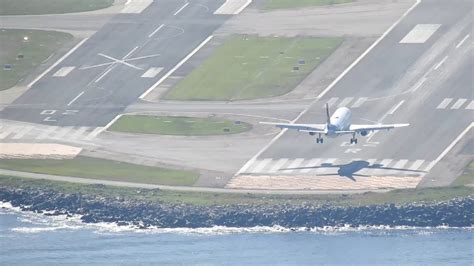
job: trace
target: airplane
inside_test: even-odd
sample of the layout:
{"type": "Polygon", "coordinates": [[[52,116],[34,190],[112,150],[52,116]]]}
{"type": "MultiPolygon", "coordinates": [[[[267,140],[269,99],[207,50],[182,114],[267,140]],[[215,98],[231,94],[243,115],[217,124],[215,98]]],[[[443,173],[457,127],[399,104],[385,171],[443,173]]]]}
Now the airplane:
{"type": "Polygon", "coordinates": [[[356,135],[367,136],[370,132],[380,130],[389,130],[395,128],[410,126],[408,123],[400,124],[387,124],[365,125],[361,125],[351,124],[352,113],[348,107],[339,107],[331,117],[328,104],[326,104],[326,113],[327,119],[325,124],[301,124],[285,123],[263,122],[259,122],[262,124],[273,125],[279,128],[296,130],[300,132],[309,133],[309,135],[313,136],[317,134],[316,143],[323,143],[322,135],[332,138],[342,135],[351,134],[350,144],[357,144],[357,140],[356,135]]]}

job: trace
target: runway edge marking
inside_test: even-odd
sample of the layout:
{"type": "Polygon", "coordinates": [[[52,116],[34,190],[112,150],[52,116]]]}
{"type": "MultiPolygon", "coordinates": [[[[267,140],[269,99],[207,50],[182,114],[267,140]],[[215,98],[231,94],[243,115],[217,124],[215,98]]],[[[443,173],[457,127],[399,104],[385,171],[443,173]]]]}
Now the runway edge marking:
{"type": "Polygon", "coordinates": [[[445,150],[433,161],[426,167],[424,171],[429,172],[439,161],[443,159],[456,144],[473,128],[474,128],[474,122],[470,122],[472,123],[467,127],[464,130],[445,150]]]}
{"type": "MultiPolygon", "coordinates": [[[[362,54],[347,68],[327,87],[324,91],[320,93],[314,101],[293,120],[290,122],[293,123],[295,122],[300,118],[320,99],[328,92],[354,67],[377,45],[406,17],[409,13],[421,3],[421,0],[416,0],[416,2],[393,24],[362,54]]],[[[277,140],[285,133],[287,129],[284,129],[276,136],[265,146],[244,165],[234,176],[237,176],[244,172],[249,166],[253,164],[258,157],[265,151],[277,140]]]]}
{"type": "Polygon", "coordinates": [[[159,80],[154,84],[146,91],[142,94],[139,98],[143,100],[149,93],[165,80],[180,67],[196,53],[211,40],[211,39],[215,36],[211,35],[208,37],[199,45],[184,58],[174,67],[168,72],[159,80]]]}
{"type": "Polygon", "coordinates": [[[71,54],[76,50],[84,43],[90,38],[85,38],[77,44],[62,57],[51,66],[47,69],[35,79],[31,82],[28,84],[28,88],[30,88],[38,81],[43,77],[55,67],[58,65],[71,54]]]}

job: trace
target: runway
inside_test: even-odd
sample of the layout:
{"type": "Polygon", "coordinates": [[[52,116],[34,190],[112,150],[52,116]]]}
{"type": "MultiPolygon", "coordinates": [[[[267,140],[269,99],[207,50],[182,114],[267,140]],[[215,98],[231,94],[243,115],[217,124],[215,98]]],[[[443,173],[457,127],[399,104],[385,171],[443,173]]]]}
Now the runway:
{"type": "Polygon", "coordinates": [[[98,31],[75,50],[60,63],[49,71],[41,78],[24,94],[0,113],[2,119],[15,120],[52,126],[103,127],[108,123],[180,62],[199,47],[231,15],[219,14],[212,14],[226,2],[206,0],[189,2],[159,0],[153,1],[142,7],[126,7],[125,12],[115,16],[98,31]]]}
{"type": "MultiPolygon", "coordinates": [[[[458,1],[454,4],[441,1],[422,1],[351,69],[331,87],[320,94],[318,99],[296,119],[294,123],[325,123],[324,104],[329,103],[332,111],[341,106],[353,107],[353,123],[362,124],[387,123],[411,123],[410,127],[375,133],[366,138],[359,136],[359,145],[349,145],[350,136],[326,139],[323,145],[315,143],[315,137],[302,133],[287,131],[277,136],[253,158],[244,165],[231,182],[231,186],[253,182],[255,186],[262,187],[281,182],[272,189],[282,189],[290,185],[282,182],[277,178],[285,176],[293,180],[293,185],[299,182],[297,177],[311,176],[315,178],[328,175],[355,185],[371,175],[374,184],[379,183],[379,187],[384,187],[384,182],[393,177],[406,177],[416,179],[407,187],[415,187],[422,178],[433,169],[440,156],[454,140],[471,125],[474,105],[473,97],[472,18],[472,4],[467,1],[458,1]],[[254,176],[265,176],[259,185],[255,183],[254,176]]],[[[310,183],[306,188],[313,188],[310,183]]]]}

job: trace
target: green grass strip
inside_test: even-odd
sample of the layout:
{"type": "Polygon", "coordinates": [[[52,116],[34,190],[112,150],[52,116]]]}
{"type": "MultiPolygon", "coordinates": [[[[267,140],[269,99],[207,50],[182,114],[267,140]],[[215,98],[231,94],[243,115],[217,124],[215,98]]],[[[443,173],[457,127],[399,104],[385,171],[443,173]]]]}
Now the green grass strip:
{"type": "Polygon", "coordinates": [[[145,166],[115,161],[79,156],[73,159],[58,160],[50,159],[0,159],[0,168],[4,169],[27,172],[55,175],[107,180],[131,182],[154,184],[171,185],[188,186],[194,184],[197,180],[199,176],[196,172],[177,170],[145,166]]]}
{"type": "Polygon", "coordinates": [[[0,90],[5,90],[10,88],[23,79],[66,43],[72,40],[73,36],[67,33],[51,31],[28,30],[6,29],[0,29],[0,36],[0,90]],[[5,64],[10,64],[13,68],[9,70],[4,69],[5,64]],[[23,55],[23,58],[18,58],[18,55],[23,55]],[[27,42],[23,39],[27,37],[27,42]]]}
{"type": "Polygon", "coordinates": [[[263,98],[282,95],[292,90],[330,54],[334,51],[342,41],[342,38],[322,38],[300,37],[291,38],[279,37],[263,37],[238,35],[232,37],[217,49],[210,58],[192,72],[164,96],[168,100],[239,100],[263,98]],[[300,68],[296,71],[294,67],[300,68]]]}
{"type": "Polygon", "coordinates": [[[170,135],[195,136],[215,135],[232,134],[244,132],[250,130],[252,126],[250,124],[242,122],[237,123],[233,121],[214,118],[179,117],[167,116],[126,115],[116,121],[109,129],[111,131],[134,133],[170,135]]]}
{"type": "Polygon", "coordinates": [[[90,11],[105,8],[111,6],[115,0],[0,0],[0,15],[28,15],[51,14],[69,13],[78,12],[90,11]]]}

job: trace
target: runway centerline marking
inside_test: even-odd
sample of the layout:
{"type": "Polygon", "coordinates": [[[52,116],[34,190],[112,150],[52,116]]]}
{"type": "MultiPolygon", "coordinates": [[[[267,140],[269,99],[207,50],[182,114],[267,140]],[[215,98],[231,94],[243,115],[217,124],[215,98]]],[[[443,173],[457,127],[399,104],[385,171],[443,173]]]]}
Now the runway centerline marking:
{"type": "Polygon", "coordinates": [[[83,90],[82,92],[78,94],[75,98],[70,101],[67,105],[68,106],[72,105],[73,103],[85,93],[83,90]]]}
{"type": "Polygon", "coordinates": [[[434,70],[436,70],[441,67],[448,58],[450,56],[445,56],[439,63],[435,65],[434,70]]]}
{"type": "Polygon", "coordinates": [[[389,115],[392,115],[404,104],[405,100],[403,100],[401,101],[388,112],[389,115]]]}
{"type": "Polygon", "coordinates": [[[150,38],[153,36],[160,30],[164,27],[164,24],[161,24],[158,28],[157,27],[154,31],[147,36],[150,38]]]}
{"type": "Polygon", "coordinates": [[[102,74],[93,82],[97,83],[98,82],[103,78],[110,72],[113,70],[115,66],[112,66],[112,67],[108,69],[102,74]]]}
{"type": "Polygon", "coordinates": [[[416,92],[419,88],[421,88],[423,84],[427,81],[426,74],[425,75],[425,76],[420,79],[420,80],[411,91],[412,93],[416,92]]]}
{"type": "Polygon", "coordinates": [[[189,5],[189,2],[186,3],[178,10],[173,14],[174,16],[178,15],[181,11],[189,5]]]}
{"type": "Polygon", "coordinates": [[[470,37],[470,34],[467,34],[456,46],[455,48],[457,49],[463,45],[466,40],[470,37]]]}

